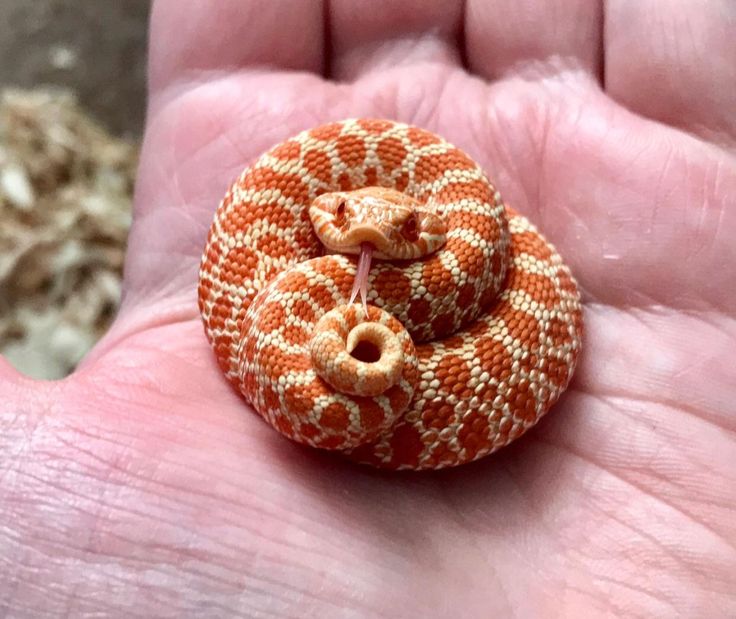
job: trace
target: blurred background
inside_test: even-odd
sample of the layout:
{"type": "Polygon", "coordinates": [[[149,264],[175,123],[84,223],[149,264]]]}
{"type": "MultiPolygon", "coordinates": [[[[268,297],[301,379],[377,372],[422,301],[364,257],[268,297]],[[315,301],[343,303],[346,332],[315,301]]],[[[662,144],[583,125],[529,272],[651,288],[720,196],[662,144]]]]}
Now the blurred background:
{"type": "Polygon", "coordinates": [[[150,0],[0,0],[0,352],[18,369],[31,377],[51,379],[65,377],[108,327],[119,304],[123,258],[131,214],[131,204],[138,151],[145,114],[147,20],[150,0]]]}

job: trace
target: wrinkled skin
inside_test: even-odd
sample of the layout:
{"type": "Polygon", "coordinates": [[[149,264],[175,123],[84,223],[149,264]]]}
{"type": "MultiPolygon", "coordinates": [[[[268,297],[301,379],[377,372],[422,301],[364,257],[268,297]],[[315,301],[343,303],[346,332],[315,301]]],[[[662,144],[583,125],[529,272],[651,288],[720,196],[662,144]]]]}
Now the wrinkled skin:
{"type": "Polygon", "coordinates": [[[72,377],[56,383],[33,382],[2,363],[0,412],[0,610],[12,617],[79,616],[94,613],[117,616],[412,617],[735,616],[736,612],[736,445],[734,357],[736,346],[736,50],[732,36],[736,10],[729,0],[707,2],[622,0],[601,6],[590,1],[468,0],[466,5],[438,0],[332,0],[326,13],[318,1],[196,0],[159,0],[153,15],[150,111],[126,267],[124,301],[115,325],[72,377]],[[199,258],[215,206],[241,168],[272,144],[306,127],[347,116],[382,116],[422,125],[454,142],[484,164],[508,200],[540,226],[570,263],[584,293],[586,330],[583,357],[571,388],[549,416],[517,443],[478,463],[440,473],[399,475],[375,472],[289,443],[249,412],[222,377],[206,342],[194,299],[199,258]]]}

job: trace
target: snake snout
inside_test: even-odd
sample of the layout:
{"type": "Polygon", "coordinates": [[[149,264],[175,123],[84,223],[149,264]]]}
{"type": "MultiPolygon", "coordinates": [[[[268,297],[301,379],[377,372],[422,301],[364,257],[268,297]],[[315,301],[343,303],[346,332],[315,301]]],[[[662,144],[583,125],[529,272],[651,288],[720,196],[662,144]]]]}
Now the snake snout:
{"type": "Polygon", "coordinates": [[[357,222],[351,222],[343,237],[344,253],[359,253],[362,245],[367,242],[372,245],[377,254],[383,254],[390,253],[391,249],[391,240],[379,226],[369,222],[359,221],[357,222]]]}
{"type": "Polygon", "coordinates": [[[346,254],[358,254],[362,244],[369,243],[374,246],[376,258],[388,260],[416,259],[432,253],[441,247],[446,241],[446,228],[442,218],[415,198],[395,189],[373,186],[354,190],[325,193],[315,198],[310,207],[309,214],[314,229],[322,244],[330,250],[346,254]]]}

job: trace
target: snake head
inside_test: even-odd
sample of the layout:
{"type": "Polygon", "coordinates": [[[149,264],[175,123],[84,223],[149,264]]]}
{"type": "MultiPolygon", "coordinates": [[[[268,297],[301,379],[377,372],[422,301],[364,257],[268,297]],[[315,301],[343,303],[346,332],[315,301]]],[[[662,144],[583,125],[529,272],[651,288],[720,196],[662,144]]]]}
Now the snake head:
{"type": "Polygon", "coordinates": [[[324,246],[335,252],[350,254],[360,254],[366,243],[372,245],[373,257],[390,260],[416,259],[432,253],[441,247],[446,241],[446,227],[441,218],[425,207],[417,200],[397,190],[379,187],[368,187],[357,190],[325,193],[314,200],[309,210],[310,219],[318,237],[324,246]]]}

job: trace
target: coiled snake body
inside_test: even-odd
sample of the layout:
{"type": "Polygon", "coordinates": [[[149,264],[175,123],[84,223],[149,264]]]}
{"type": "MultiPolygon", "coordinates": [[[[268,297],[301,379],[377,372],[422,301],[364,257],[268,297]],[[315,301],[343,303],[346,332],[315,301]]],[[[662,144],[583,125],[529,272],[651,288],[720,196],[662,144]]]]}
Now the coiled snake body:
{"type": "Polygon", "coordinates": [[[311,446],[342,451],[351,458],[380,467],[422,469],[453,466],[485,456],[523,434],[553,405],[572,377],[581,343],[582,320],[578,287],[556,251],[525,218],[508,207],[478,165],[464,153],[428,131],[388,120],[356,119],[320,126],[277,145],[242,173],[218,207],[201,264],[198,296],[206,333],[224,373],[262,417],[284,435],[311,446]],[[364,302],[352,302],[358,291],[364,302]]]}

